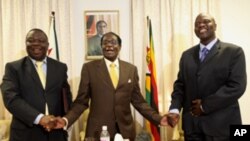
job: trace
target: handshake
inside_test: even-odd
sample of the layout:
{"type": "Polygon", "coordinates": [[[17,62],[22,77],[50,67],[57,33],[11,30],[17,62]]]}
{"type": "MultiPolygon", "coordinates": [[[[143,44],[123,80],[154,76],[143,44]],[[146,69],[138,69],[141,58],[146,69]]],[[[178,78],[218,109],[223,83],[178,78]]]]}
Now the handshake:
{"type": "Polygon", "coordinates": [[[172,128],[175,127],[178,122],[180,117],[179,114],[171,113],[167,113],[169,114],[165,114],[161,120],[161,126],[171,126],[172,128]]]}
{"type": "MultiPolygon", "coordinates": [[[[179,114],[173,113],[169,113],[165,115],[164,116],[161,121],[161,124],[164,125],[168,125],[172,127],[172,128],[175,127],[178,122],[180,117],[179,114]]],[[[190,114],[195,117],[198,117],[204,114],[204,112],[202,106],[202,100],[200,99],[196,99],[192,101],[192,104],[190,108],[190,114]]]]}
{"type": "MultiPolygon", "coordinates": [[[[40,119],[39,124],[40,125],[47,131],[49,132],[53,130],[54,129],[61,129],[65,127],[66,125],[66,120],[61,117],[56,117],[52,115],[45,115],[40,119]]],[[[167,113],[169,114],[164,115],[162,119],[161,118],[161,123],[159,123],[163,126],[171,126],[172,128],[175,127],[178,122],[180,117],[179,118],[179,114],[171,113],[167,113]]]]}
{"type": "Polygon", "coordinates": [[[54,129],[60,129],[65,127],[66,123],[66,121],[61,117],[56,117],[52,115],[45,115],[40,119],[39,124],[40,125],[47,131],[49,132],[54,129]]]}

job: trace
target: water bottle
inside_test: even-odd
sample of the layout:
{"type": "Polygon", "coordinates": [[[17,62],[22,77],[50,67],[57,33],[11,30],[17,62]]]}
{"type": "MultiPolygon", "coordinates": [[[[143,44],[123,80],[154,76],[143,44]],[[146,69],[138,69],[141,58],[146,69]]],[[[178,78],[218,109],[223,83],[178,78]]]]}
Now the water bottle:
{"type": "Polygon", "coordinates": [[[102,130],[100,136],[100,141],[110,141],[110,137],[109,133],[107,129],[107,127],[105,124],[103,127],[102,125],[102,130]]]}

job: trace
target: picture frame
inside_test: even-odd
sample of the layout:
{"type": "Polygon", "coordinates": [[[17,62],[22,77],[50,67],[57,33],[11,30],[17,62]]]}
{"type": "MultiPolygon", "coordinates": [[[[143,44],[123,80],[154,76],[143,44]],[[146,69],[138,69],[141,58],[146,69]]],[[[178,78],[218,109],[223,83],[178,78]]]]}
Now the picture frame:
{"type": "Polygon", "coordinates": [[[86,58],[87,60],[91,60],[100,59],[103,57],[102,52],[101,44],[100,43],[102,35],[103,34],[109,32],[113,32],[117,34],[119,34],[119,11],[117,10],[94,10],[92,11],[85,11],[84,13],[85,33],[85,42],[86,58]]]}

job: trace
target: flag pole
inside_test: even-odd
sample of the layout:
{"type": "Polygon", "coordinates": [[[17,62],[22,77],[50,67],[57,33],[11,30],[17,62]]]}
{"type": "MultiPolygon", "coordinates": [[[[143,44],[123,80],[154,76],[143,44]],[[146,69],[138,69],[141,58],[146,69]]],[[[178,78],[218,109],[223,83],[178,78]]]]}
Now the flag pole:
{"type": "Polygon", "coordinates": [[[55,52],[55,60],[56,58],[59,62],[60,61],[59,54],[58,44],[56,31],[55,18],[55,13],[53,10],[51,13],[50,25],[49,34],[49,41],[51,47],[53,47],[48,50],[49,51],[48,54],[52,53],[50,52],[54,50],[55,52]]]}

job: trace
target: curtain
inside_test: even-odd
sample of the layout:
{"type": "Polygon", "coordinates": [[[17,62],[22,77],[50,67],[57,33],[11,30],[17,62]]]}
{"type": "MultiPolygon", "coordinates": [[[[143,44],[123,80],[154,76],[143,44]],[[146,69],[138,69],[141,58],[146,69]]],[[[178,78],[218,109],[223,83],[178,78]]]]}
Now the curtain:
{"type": "MultiPolygon", "coordinates": [[[[71,78],[72,72],[72,65],[71,60],[72,56],[71,39],[73,38],[71,32],[71,1],[67,0],[4,0],[0,0],[0,12],[1,16],[0,21],[0,67],[1,65],[0,74],[0,83],[2,83],[2,79],[4,72],[4,67],[7,62],[13,61],[18,59],[26,55],[25,38],[28,31],[33,28],[39,28],[43,30],[48,35],[49,31],[50,17],[52,11],[56,12],[55,13],[56,27],[57,32],[57,36],[59,47],[60,60],[68,65],[68,76],[71,78]]],[[[0,119],[10,119],[11,115],[4,107],[1,94],[0,107],[0,119]]],[[[71,131],[72,140],[76,141],[79,140],[79,132],[78,125],[77,122],[71,131]]],[[[70,85],[77,84],[79,83],[74,81],[76,80],[69,79],[70,85]]],[[[76,94],[76,87],[72,87],[72,92],[76,94]]]]}
{"type": "MultiPolygon", "coordinates": [[[[141,72],[140,79],[141,77],[142,90],[144,90],[145,70],[145,56],[146,48],[145,38],[146,32],[146,19],[148,15],[151,20],[153,33],[154,43],[155,57],[157,76],[159,107],[161,115],[167,114],[171,99],[171,93],[173,89],[173,84],[176,78],[178,71],[179,60],[181,55],[183,51],[199,42],[195,35],[193,31],[194,21],[197,15],[201,12],[208,12],[215,17],[220,15],[219,6],[219,1],[215,0],[132,0],[132,19],[133,51],[134,55],[133,63],[138,67],[138,71],[141,72]]],[[[161,140],[166,140],[177,139],[180,137],[181,127],[182,126],[178,126],[173,129],[166,127],[161,127],[161,140]]],[[[220,19],[216,19],[217,25],[220,19]]],[[[217,33],[221,32],[217,30],[217,33]]],[[[139,114],[134,116],[140,116],[139,114]]]]}

